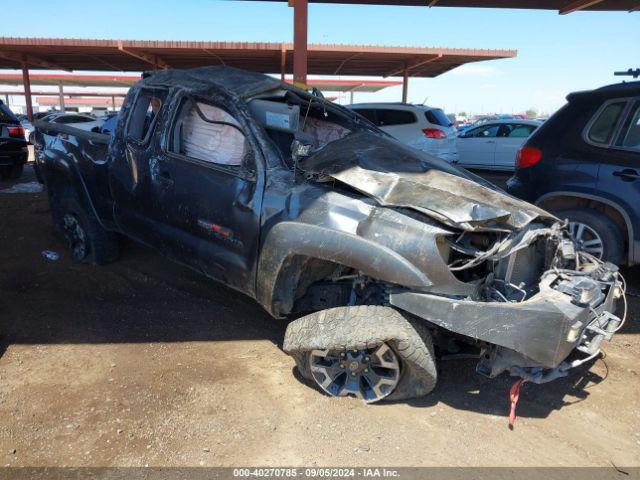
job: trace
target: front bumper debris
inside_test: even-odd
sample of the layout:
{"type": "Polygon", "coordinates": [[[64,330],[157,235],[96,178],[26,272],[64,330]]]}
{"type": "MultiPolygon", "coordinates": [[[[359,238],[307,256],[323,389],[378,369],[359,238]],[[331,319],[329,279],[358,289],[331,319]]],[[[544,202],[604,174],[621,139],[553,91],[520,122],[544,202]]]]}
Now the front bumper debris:
{"type": "Polygon", "coordinates": [[[562,375],[568,364],[564,360],[576,349],[588,355],[596,355],[603,339],[610,340],[622,321],[614,315],[615,301],[623,294],[622,282],[615,266],[610,264],[602,264],[590,272],[561,270],[546,272],[541,280],[538,293],[521,302],[483,302],[457,299],[410,291],[398,291],[390,295],[390,303],[394,306],[447,330],[487,344],[478,367],[479,372],[493,377],[506,370],[524,378],[528,374],[534,375],[528,381],[547,381],[562,375]],[[550,373],[549,369],[558,371],[550,373]]]}

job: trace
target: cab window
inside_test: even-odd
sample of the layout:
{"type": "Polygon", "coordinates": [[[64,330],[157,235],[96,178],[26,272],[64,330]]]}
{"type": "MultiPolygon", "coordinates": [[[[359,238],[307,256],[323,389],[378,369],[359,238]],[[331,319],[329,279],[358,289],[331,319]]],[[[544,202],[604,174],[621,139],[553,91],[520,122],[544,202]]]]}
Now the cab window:
{"type": "Polygon", "coordinates": [[[163,90],[156,89],[152,90],[141,90],[129,118],[127,129],[127,137],[140,142],[146,142],[155,126],[160,111],[167,97],[167,91],[163,90]]]}
{"type": "Polygon", "coordinates": [[[239,122],[228,112],[220,107],[200,102],[186,101],[180,109],[173,130],[170,150],[176,154],[200,161],[216,165],[236,167],[241,165],[248,152],[249,146],[239,122]]]}

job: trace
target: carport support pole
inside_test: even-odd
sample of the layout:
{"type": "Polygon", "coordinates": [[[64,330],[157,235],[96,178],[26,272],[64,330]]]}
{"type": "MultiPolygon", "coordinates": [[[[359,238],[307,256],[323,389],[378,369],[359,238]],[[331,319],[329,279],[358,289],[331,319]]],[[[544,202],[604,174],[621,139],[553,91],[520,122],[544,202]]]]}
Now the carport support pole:
{"type": "Polygon", "coordinates": [[[403,80],[402,101],[403,103],[407,103],[408,99],[408,81],[409,77],[408,75],[409,71],[408,70],[407,65],[405,62],[405,67],[403,73],[403,80]]]}
{"type": "Polygon", "coordinates": [[[22,64],[23,84],[24,88],[26,104],[27,113],[27,117],[30,122],[34,121],[33,120],[33,108],[32,101],[31,88],[29,74],[28,64],[25,60],[22,64]]]}
{"type": "Polygon", "coordinates": [[[307,30],[308,24],[308,0],[289,0],[289,6],[294,6],[294,48],[293,57],[294,85],[304,89],[307,89],[307,73],[308,47],[307,43],[308,39],[308,34],[307,30]]]}
{"type": "Polygon", "coordinates": [[[282,45],[281,48],[281,60],[280,64],[281,82],[285,82],[286,59],[286,49],[284,45],[282,45]]]}
{"type": "Polygon", "coordinates": [[[116,103],[115,96],[113,96],[111,97],[112,103],[112,108],[115,113],[116,110],[116,103]]]}
{"type": "Polygon", "coordinates": [[[9,104],[9,95],[7,94],[5,94],[5,103],[7,106],[8,108],[9,104]]]}
{"type": "Polygon", "coordinates": [[[64,92],[64,88],[62,83],[59,83],[59,98],[60,110],[61,112],[65,112],[65,107],[64,92]]]}

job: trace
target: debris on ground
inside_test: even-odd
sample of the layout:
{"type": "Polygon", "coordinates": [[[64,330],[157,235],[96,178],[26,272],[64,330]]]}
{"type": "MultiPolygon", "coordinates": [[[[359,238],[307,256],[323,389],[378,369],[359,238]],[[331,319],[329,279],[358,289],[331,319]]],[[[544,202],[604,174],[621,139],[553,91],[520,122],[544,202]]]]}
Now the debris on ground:
{"type": "Polygon", "coordinates": [[[44,188],[43,185],[36,181],[21,183],[16,184],[11,187],[4,189],[0,190],[0,193],[5,193],[9,194],[16,193],[38,193],[42,192],[44,188]]]}
{"type": "Polygon", "coordinates": [[[59,260],[59,255],[57,252],[49,250],[45,250],[41,252],[41,253],[44,258],[52,261],[56,261],[59,260]]]}

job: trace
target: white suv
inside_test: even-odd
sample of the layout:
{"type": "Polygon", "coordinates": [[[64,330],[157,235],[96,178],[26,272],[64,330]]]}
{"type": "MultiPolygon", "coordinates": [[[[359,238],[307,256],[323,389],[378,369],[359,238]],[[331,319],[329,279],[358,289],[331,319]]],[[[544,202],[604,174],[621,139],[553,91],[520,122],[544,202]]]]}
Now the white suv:
{"type": "Polygon", "coordinates": [[[347,107],[365,117],[383,130],[404,143],[453,163],[458,162],[458,155],[456,142],[457,131],[450,120],[441,109],[425,106],[400,103],[364,103],[360,104],[347,105],[347,107]]]}

